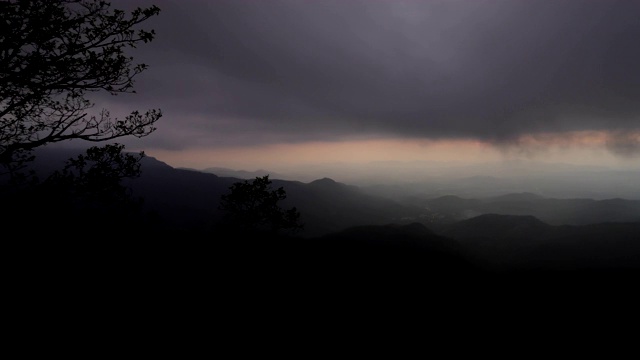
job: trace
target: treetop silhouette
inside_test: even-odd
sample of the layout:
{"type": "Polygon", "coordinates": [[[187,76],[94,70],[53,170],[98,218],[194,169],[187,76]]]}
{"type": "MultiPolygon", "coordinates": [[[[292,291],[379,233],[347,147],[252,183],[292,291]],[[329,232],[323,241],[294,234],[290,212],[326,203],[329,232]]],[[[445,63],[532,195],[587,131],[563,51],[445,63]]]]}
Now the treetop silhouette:
{"type": "Polygon", "coordinates": [[[230,192],[221,196],[220,208],[224,213],[225,228],[240,232],[265,232],[273,234],[285,231],[294,232],[303,228],[303,224],[300,223],[300,214],[296,207],[285,210],[280,207],[279,202],[286,199],[286,191],[281,187],[272,190],[269,174],[262,177],[256,177],[253,181],[246,180],[235,183],[229,188],[230,192]]]}

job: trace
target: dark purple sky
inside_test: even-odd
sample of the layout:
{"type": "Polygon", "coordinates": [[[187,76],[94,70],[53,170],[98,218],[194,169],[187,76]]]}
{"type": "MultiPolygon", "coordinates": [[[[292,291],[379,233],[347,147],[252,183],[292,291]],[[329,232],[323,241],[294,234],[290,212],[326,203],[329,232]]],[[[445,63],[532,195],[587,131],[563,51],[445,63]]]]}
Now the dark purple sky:
{"type": "Polygon", "coordinates": [[[158,123],[158,131],[142,141],[149,147],[180,150],[193,146],[225,147],[258,144],[345,140],[356,138],[469,139],[498,144],[511,143],[528,134],[571,133],[586,131],[607,131],[609,150],[631,157],[640,151],[640,0],[464,0],[458,1],[412,0],[291,0],[130,1],[120,0],[111,2],[117,8],[157,4],[162,13],[144,25],[157,31],[156,40],[141,46],[131,55],[151,66],[135,83],[138,94],[107,98],[105,104],[115,110],[161,108],[165,115],[158,123]]]}

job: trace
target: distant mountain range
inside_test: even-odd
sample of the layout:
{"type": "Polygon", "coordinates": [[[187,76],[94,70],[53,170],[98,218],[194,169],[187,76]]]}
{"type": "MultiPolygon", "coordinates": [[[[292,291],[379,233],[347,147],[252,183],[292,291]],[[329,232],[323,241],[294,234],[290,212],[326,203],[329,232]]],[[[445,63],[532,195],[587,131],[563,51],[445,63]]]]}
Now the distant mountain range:
{"type": "MultiPolygon", "coordinates": [[[[465,198],[453,195],[435,197],[417,196],[394,199],[376,195],[369,190],[323,178],[308,182],[277,179],[277,175],[269,174],[274,188],[283,187],[288,195],[281,206],[287,208],[294,206],[300,211],[305,229],[294,238],[305,243],[304,252],[318,261],[356,259],[372,264],[371,259],[388,260],[400,265],[402,257],[414,264],[421,262],[413,256],[425,252],[438,255],[429,262],[436,263],[441,260],[462,268],[469,266],[521,268],[541,267],[558,268],[612,267],[625,268],[640,267],[640,201],[620,199],[556,199],[525,192],[482,198],[465,198]]],[[[236,173],[217,170],[219,174],[234,174],[241,177],[216,175],[208,172],[174,168],[148,155],[142,161],[142,177],[127,181],[135,196],[144,198],[144,210],[154,214],[155,220],[149,233],[207,236],[214,242],[217,235],[212,226],[222,219],[218,207],[221,195],[227,193],[231,185],[248,178],[267,175],[262,171],[236,173]]],[[[66,158],[76,155],[69,151],[39,152],[35,166],[43,172],[59,167],[66,158]]]]}
{"type": "Polygon", "coordinates": [[[221,176],[244,178],[270,173],[272,178],[309,182],[319,178],[327,177],[337,181],[357,186],[364,191],[394,199],[416,196],[433,197],[448,195],[454,195],[466,198],[482,198],[514,193],[529,192],[549,198],[565,199],[574,198],[587,198],[597,200],[616,198],[640,200],[640,162],[635,167],[615,168],[519,160],[497,162],[475,163],[423,161],[383,161],[358,164],[348,163],[307,164],[280,168],[276,172],[271,169],[252,171],[234,170],[223,168],[209,168],[204,171],[221,176]]]}
{"type": "Polygon", "coordinates": [[[602,269],[621,268],[640,268],[640,222],[609,222],[578,226],[563,225],[559,226],[549,225],[532,216],[485,214],[451,224],[440,231],[440,235],[454,239],[473,256],[489,267],[531,269],[543,268],[562,269],[581,269],[598,268],[602,269]]]}
{"type": "Polygon", "coordinates": [[[253,179],[257,177],[262,177],[268,174],[271,179],[291,179],[286,175],[285,175],[274,172],[261,169],[253,171],[237,170],[219,167],[210,167],[199,171],[209,173],[211,173],[223,177],[232,177],[240,179],[253,179]]]}
{"type": "Polygon", "coordinates": [[[547,223],[554,225],[584,225],[605,222],[640,222],[640,200],[610,199],[603,200],[583,199],[563,199],[547,198],[531,193],[515,193],[498,196],[476,199],[463,198],[452,195],[433,198],[420,198],[404,199],[403,203],[421,207],[433,214],[432,226],[468,219],[472,217],[484,214],[529,215],[534,216],[547,223]]]}

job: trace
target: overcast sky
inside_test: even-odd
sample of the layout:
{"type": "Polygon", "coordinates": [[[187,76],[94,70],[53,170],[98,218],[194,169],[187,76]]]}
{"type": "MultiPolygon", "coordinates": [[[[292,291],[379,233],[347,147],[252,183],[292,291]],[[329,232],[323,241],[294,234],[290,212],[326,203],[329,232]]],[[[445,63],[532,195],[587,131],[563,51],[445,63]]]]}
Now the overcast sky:
{"type": "MultiPolygon", "coordinates": [[[[125,142],[131,147],[136,147],[174,159],[174,165],[190,165],[179,157],[195,157],[197,153],[240,160],[240,154],[256,154],[277,148],[290,153],[325,149],[314,155],[320,159],[331,151],[350,151],[348,144],[356,144],[361,152],[380,153],[385,146],[387,157],[407,157],[413,144],[457,144],[460,157],[466,151],[516,148],[534,152],[551,145],[571,150],[575,147],[601,147],[611,157],[640,162],[640,1],[591,0],[287,0],[134,1],[118,0],[111,3],[118,8],[157,4],[162,13],[143,25],[156,30],[156,39],[130,54],[151,67],[136,79],[137,94],[105,98],[100,104],[116,113],[148,108],[161,108],[164,114],[155,133],[144,139],[125,142]]],[[[222,159],[207,159],[212,167],[223,163],[222,159]]]]}

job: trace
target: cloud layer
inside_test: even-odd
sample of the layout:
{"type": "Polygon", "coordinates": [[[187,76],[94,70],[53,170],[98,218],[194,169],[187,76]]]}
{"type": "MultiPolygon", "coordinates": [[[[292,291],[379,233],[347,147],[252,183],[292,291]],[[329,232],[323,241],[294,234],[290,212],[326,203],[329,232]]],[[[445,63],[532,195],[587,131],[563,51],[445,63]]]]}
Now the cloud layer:
{"type": "MultiPolygon", "coordinates": [[[[137,49],[132,55],[151,66],[136,82],[137,95],[104,100],[111,106],[124,109],[134,106],[161,107],[165,114],[157,132],[144,141],[158,147],[216,146],[381,137],[439,139],[473,139],[500,144],[517,142],[520,138],[538,134],[601,130],[612,134],[608,147],[624,155],[638,154],[639,138],[623,134],[640,131],[640,1],[566,0],[542,1],[492,0],[429,1],[407,0],[266,0],[166,1],[135,2],[139,5],[157,4],[163,12],[147,24],[158,32],[156,40],[137,49]]],[[[131,2],[113,1],[114,7],[131,8],[131,2]]]]}

